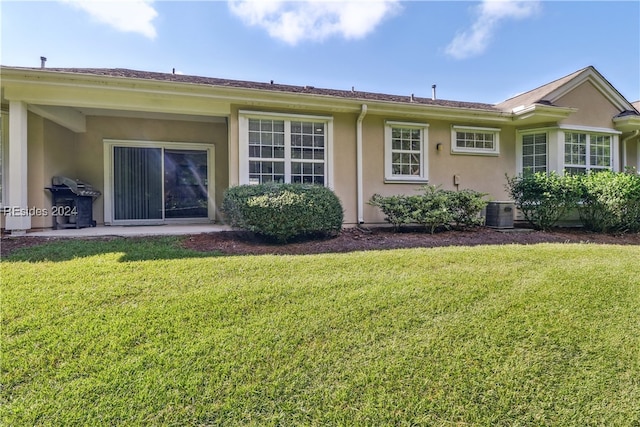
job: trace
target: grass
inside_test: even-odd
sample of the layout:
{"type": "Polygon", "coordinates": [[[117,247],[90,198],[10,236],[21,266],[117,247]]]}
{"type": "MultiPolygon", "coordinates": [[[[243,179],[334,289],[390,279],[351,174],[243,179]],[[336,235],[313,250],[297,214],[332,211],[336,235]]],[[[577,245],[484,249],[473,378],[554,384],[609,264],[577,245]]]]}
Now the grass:
{"type": "Polygon", "coordinates": [[[254,256],[228,257],[195,253],[180,248],[176,239],[59,242],[19,251],[2,262],[2,377],[0,425],[494,425],[631,426],[640,424],[640,248],[632,246],[558,244],[402,250],[304,256],[254,256]]]}

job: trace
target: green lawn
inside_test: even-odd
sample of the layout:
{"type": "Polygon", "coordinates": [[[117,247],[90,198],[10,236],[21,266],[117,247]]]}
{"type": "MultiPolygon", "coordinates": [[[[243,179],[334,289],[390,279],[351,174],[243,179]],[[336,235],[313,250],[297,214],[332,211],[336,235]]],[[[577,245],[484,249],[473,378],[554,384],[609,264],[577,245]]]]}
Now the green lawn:
{"type": "Polygon", "coordinates": [[[65,425],[329,425],[638,426],[640,422],[640,248],[636,246],[546,244],[403,250],[305,256],[216,256],[182,250],[175,239],[166,239],[61,242],[17,252],[1,262],[2,360],[0,425],[65,425]]]}

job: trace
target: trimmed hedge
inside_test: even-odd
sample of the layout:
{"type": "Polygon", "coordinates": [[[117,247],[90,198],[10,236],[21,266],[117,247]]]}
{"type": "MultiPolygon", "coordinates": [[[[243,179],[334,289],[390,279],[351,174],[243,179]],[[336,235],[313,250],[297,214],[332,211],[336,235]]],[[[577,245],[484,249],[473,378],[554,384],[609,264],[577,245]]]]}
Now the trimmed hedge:
{"type": "Polygon", "coordinates": [[[334,235],[341,230],[344,216],[342,207],[339,199],[330,189],[319,185],[269,183],[257,185],[243,185],[230,188],[225,192],[222,208],[228,222],[232,226],[252,232],[267,239],[283,243],[296,238],[307,237],[319,235],[334,235]]]}
{"type": "Polygon", "coordinates": [[[575,209],[580,199],[579,183],[580,175],[560,175],[554,172],[549,173],[537,172],[535,173],[511,178],[507,177],[506,191],[514,201],[516,206],[522,213],[525,219],[537,230],[548,230],[554,226],[573,209],[575,209]]]}
{"type": "Polygon", "coordinates": [[[590,174],[580,179],[580,194],[581,202],[577,209],[584,227],[593,231],[604,232],[640,232],[640,176],[632,172],[630,173],[617,173],[605,171],[590,174]]]}
{"type": "Polygon", "coordinates": [[[459,228],[468,228],[482,225],[481,210],[489,203],[482,198],[487,194],[480,193],[473,190],[451,191],[439,189],[435,186],[425,186],[423,194],[410,196],[404,195],[382,196],[374,193],[368,204],[378,207],[385,215],[385,220],[394,226],[397,232],[405,224],[421,224],[432,234],[439,228],[449,228],[453,226],[459,228]]]}
{"type": "Polygon", "coordinates": [[[633,169],[627,172],[598,171],[582,175],[565,174],[561,176],[555,173],[538,173],[511,178],[507,177],[507,189],[517,208],[521,210],[526,220],[536,229],[547,230],[554,226],[571,211],[577,211],[582,225],[587,229],[599,232],[640,232],[640,176],[633,169]]]}

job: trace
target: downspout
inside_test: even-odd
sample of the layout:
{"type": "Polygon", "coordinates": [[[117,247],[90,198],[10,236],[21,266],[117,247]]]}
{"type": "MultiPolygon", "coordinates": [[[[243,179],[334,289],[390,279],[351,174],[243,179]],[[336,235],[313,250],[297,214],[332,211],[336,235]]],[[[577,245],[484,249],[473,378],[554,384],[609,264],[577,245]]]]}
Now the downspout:
{"type": "Polygon", "coordinates": [[[640,130],[635,130],[631,135],[627,137],[622,140],[623,144],[623,156],[622,167],[623,165],[622,172],[626,171],[625,170],[627,165],[627,142],[632,139],[636,137],[640,134],[640,130]]]}
{"type": "Polygon", "coordinates": [[[363,154],[363,136],[362,123],[367,112],[367,105],[362,103],[361,112],[357,119],[356,134],[356,168],[357,178],[356,176],[357,184],[357,219],[359,225],[364,223],[363,211],[364,209],[363,194],[363,162],[362,158],[363,154]]]}

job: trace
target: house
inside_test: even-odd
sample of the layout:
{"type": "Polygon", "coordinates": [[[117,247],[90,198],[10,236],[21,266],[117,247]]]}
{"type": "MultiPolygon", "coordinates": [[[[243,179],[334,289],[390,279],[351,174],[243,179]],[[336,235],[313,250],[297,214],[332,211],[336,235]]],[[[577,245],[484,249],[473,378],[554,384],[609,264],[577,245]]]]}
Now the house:
{"type": "Polygon", "coordinates": [[[52,194],[46,190],[54,176],[66,176],[89,183],[102,194],[92,203],[93,217],[99,225],[221,221],[219,207],[226,187],[272,181],[316,183],[334,189],[345,209],[345,225],[381,223],[383,215],[367,202],[373,194],[412,194],[427,182],[449,190],[469,188],[489,194],[493,200],[505,200],[505,176],[535,171],[582,172],[601,169],[621,170],[640,166],[640,113],[594,68],[590,66],[496,105],[442,100],[435,97],[427,98],[284,85],[116,69],[69,69],[1,67],[2,103],[1,176],[2,228],[17,234],[33,228],[52,227],[52,194]]]}

